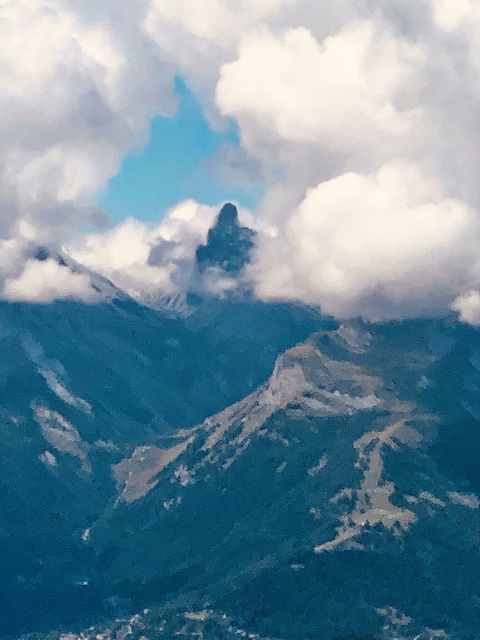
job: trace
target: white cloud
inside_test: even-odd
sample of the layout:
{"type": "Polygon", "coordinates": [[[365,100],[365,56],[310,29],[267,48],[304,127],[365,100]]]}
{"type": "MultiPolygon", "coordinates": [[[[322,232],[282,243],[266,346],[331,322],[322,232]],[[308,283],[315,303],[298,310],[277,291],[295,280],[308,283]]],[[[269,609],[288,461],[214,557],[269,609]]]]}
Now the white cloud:
{"type": "Polygon", "coordinates": [[[204,109],[207,119],[216,127],[222,127],[223,123],[213,101],[220,66],[225,62],[235,59],[238,42],[242,36],[257,24],[274,16],[282,7],[295,4],[297,0],[198,0],[194,3],[190,0],[151,0],[147,3],[149,7],[144,24],[145,31],[155,44],[158,57],[172,65],[195,92],[204,109]]]}
{"type": "Polygon", "coordinates": [[[476,242],[471,240],[479,230],[475,212],[457,200],[445,198],[440,183],[424,175],[417,165],[395,162],[384,166],[377,172],[368,176],[348,173],[321,184],[308,192],[304,201],[292,214],[284,227],[277,234],[260,242],[252,272],[260,296],[268,299],[288,298],[320,306],[327,312],[341,317],[361,313],[374,318],[437,312],[449,304],[466,279],[473,277],[472,268],[478,263],[476,242]]]}
{"type": "Polygon", "coordinates": [[[162,222],[154,228],[131,218],[104,233],[94,234],[77,239],[73,245],[67,248],[68,253],[78,262],[105,276],[131,296],[154,304],[164,297],[184,293],[190,281],[194,265],[195,251],[198,245],[205,242],[208,231],[218,211],[218,207],[211,207],[199,204],[189,199],[170,210],[162,222]]]}
{"type": "Polygon", "coordinates": [[[242,42],[237,60],[222,67],[216,98],[220,111],[238,120],[247,145],[268,133],[274,138],[323,148],[344,154],[347,158],[356,155],[380,158],[402,148],[402,141],[417,133],[422,114],[416,105],[416,97],[420,88],[417,68],[423,64],[423,53],[419,47],[394,38],[390,33],[378,32],[373,22],[355,21],[320,43],[306,28],[290,29],[280,39],[265,30],[250,35],[242,42]]]}
{"type": "Polygon", "coordinates": [[[458,28],[465,19],[469,19],[472,13],[476,10],[477,14],[479,13],[472,0],[456,0],[454,3],[449,0],[431,0],[434,21],[436,26],[440,29],[449,32],[451,32],[458,28]]]}
{"type": "Polygon", "coordinates": [[[475,44],[480,34],[478,9],[473,4],[424,2],[415,7],[395,0],[377,0],[351,14],[343,2],[344,24],[339,17],[334,31],[334,9],[322,29],[313,16],[311,25],[278,22],[274,28],[263,25],[242,39],[236,60],[222,65],[216,95],[218,109],[238,122],[247,151],[268,163],[275,157],[285,179],[268,192],[258,211],[278,229],[276,234],[261,241],[253,274],[260,297],[286,297],[321,306],[337,316],[361,314],[375,318],[446,312],[456,297],[479,283],[478,228],[480,145],[478,121],[480,67],[475,44]]]}
{"type": "Polygon", "coordinates": [[[6,236],[19,231],[13,223],[25,220],[40,233],[49,225],[54,226],[57,237],[65,224],[70,229],[77,216],[65,205],[89,205],[98,191],[119,168],[124,154],[146,135],[149,121],[154,114],[170,112],[173,105],[172,78],[149,51],[141,26],[142,15],[129,25],[128,34],[124,38],[125,27],[113,10],[106,21],[95,19],[75,9],[65,0],[19,0],[0,3],[0,37],[2,42],[0,114],[2,119],[0,138],[0,200],[2,207],[11,216],[3,215],[1,232],[6,236]],[[146,72],[152,69],[156,72],[149,77],[146,72]]]}
{"type": "Polygon", "coordinates": [[[451,306],[452,310],[457,311],[459,314],[461,321],[474,325],[480,325],[480,292],[473,290],[465,294],[456,298],[451,306]]]}
{"type": "Polygon", "coordinates": [[[277,231],[263,234],[252,273],[260,296],[296,298],[340,315],[362,313],[370,317],[397,316],[456,308],[469,321],[475,321],[475,293],[480,287],[478,232],[480,141],[478,106],[480,99],[480,11],[474,0],[420,0],[406,3],[402,0],[326,0],[320,3],[308,0],[107,0],[103,2],[64,0],[0,0],[1,80],[0,185],[0,275],[5,296],[14,299],[35,299],[34,282],[42,300],[71,295],[86,300],[85,274],[71,273],[47,260],[40,265],[29,260],[33,244],[67,245],[77,260],[102,273],[136,297],[152,299],[184,290],[191,276],[195,247],[203,241],[216,210],[190,202],[180,204],[155,229],[132,219],[102,233],[71,240],[72,230],[83,217],[107,226],[108,218],[98,214],[96,197],[131,148],[145,142],[151,117],[174,112],[173,77],[179,74],[196,93],[210,122],[219,127],[229,118],[239,126],[243,147],[237,155],[227,152],[232,165],[265,177],[280,176],[259,206],[256,226],[277,231]],[[42,273],[50,290],[37,282],[42,273]]]}
{"type": "Polygon", "coordinates": [[[67,267],[59,265],[55,260],[49,259],[42,261],[32,259],[26,261],[23,271],[19,277],[12,279],[7,279],[4,285],[3,295],[6,300],[14,302],[49,303],[59,299],[74,299],[89,303],[97,302],[101,299],[91,286],[90,279],[87,274],[74,273],[67,267]]]}
{"type": "MultiPolygon", "coordinates": [[[[190,286],[199,282],[193,282],[196,250],[199,245],[206,243],[208,231],[214,223],[220,207],[203,205],[193,200],[186,200],[170,210],[160,224],[154,227],[131,218],[105,232],[81,236],[64,249],[75,261],[106,277],[118,287],[134,298],[155,306],[173,298],[182,301],[190,286]]],[[[203,290],[220,297],[237,286],[238,282],[217,269],[209,269],[203,274],[201,286],[203,290]]],[[[240,207],[239,218],[242,225],[255,228],[257,224],[250,212],[240,207]]]]}

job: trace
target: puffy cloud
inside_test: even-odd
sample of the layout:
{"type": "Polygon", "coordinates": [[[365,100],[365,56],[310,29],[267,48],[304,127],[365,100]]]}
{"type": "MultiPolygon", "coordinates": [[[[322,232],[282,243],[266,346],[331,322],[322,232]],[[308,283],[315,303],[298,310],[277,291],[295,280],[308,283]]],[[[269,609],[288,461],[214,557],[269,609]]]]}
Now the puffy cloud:
{"type": "Polygon", "coordinates": [[[2,0],[0,4],[0,36],[2,43],[0,66],[0,116],[2,123],[0,139],[0,279],[4,284],[3,294],[8,299],[47,301],[66,296],[91,300],[91,291],[85,288],[86,277],[70,273],[51,262],[28,261],[32,244],[58,247],[86,218],[103,225],[106,220],[99,213],[95,200],[97,193],[118,170],[127,150],[147,140],[149,122],[155,114],[168,114],[174,110],[173,73],[155,54],[142,26],[145,15],[144,2],[104,2],[101,11],[93,2],[75,3],[68,0],[2,0]],[[15,253],[14,262],[3,262],[1,255],[15,253]]]}
{"type": "Polygon", "coordinates": [[[65,0],[19,0],[0,3],[0,35],[2,42],[0,114],[2,119],[0,138],[0,200],[3,212],[0,232],[5,237],[19,232],[19,221],[26,222],[39,234],[60,234],[63,226],[70,228],[79,218],[79,206],[88,207],[96,194],[117,171],[126,152],[146,136],[149,122],[155,113],[171,113],[173,106],[172,77],[150,51],[140,23],[143,15],[140,2],[131,14],[135,19],[126,30],[121,17],[127,18],[126,3],[119,3],[116,13],[111,10],[106,19],[78,9],[65,0]]]}
{"type": "MultiPolygon", "coordinates": [[[[320,3],[308,0],[107,0],[103,2],[64,0],[0,0],[1,78],[0,187],[0,273],[7,298],[28,300],[36,285],[43,300],[69,295],[88,299],[81,273],[74,279],[48,261],[30,262],[32,244],[66,245],[77,260],[107,276],[134,296],[152,300],[184,290],[191,276],[195,247],[202,242],[217,210],[190,202],[180,204],[154,229],[131,218],[113,229],[95,204],[96,194],[118,170],[127,151],[145,141],[152,116],[174,112],[173,77],[179,74],[196,93],[212,126],[220,127],[230,118],[240,129],[242,150],[222,149],[213,163],[225,160],[224,179],[240,173],[253,184],[257,176],[269,187],[257,213],[256,226],[263,229],[251,274],[258,296],[298,299],[339,315],[401,316],[456,308],[464,320],[476,322],[476,292],[480,286],[478,235],[480,132],[478,106],[480,99],[480,12],[474,0],[420,0],[411,3],[400,0],[326,0],[320,3]],[[69,240],[73,226],[85,217],[106,232],[69,240]],[[39,274],[49,283],[50,293],[34,282],[39,274]]],[[[220,292],[233,285],[213,277],[212,290],[220,292]]]]}
{"type": "Polygon", "coordinates": [[[189,199],[170,210],[160,224],[153,228],[132,218],[103,233],[93,234],[79,238],[66,250],[76,261],[107,277],[117,286],[133,297],[154,304],[167,297],[182,295],[186,290],[191,280],[197,246],[205,242],[209,228],[218,212],[218,208],[199,204],[189,199]]]}
{"type": "Polygon", "coordinates": [[[480,293],[476,290],[472,290],[464,295],[457,297],[451,306],[452,310],[457,311],[462,321],[473,325],[480,325],[480,293]]]}
{"type": "Polygon", "coordinates": [[[289,298],[320,306],[327,312],[340,316],[364,314],[372,318],[398,317],[416,313],[437,313],[448,306],[464,283],[475,276],[478,248],[474,238],[479,230],[478,219],[474,211],[461,202],[444,196],[440,183],[426,175],[414,164],[392,162],[369,176],[348,173],[322,183],[308,192],[306,198],[290,217],[285,227],[272,237],[264,237],[257,249],[257,260],[252,269],[259,296],[266,298],[289,298]]]}
{"type": "Polygon", "coordinates": [[[30,259],[25,262],[23,271],[19,277],[6,280],[3,291],[3,295],[6,300],[14,302],[49,303],[59,299],[73,299],[89,303],[98,302],[102,299],[92,287],[88,274],[82,273],[76,273],[52,259],[41,261],[30,259]]]}
{"type": "Polygon", "coordinates": [[[403,140],[411,143],[412,135],[418,135],[422,112],[415,104],[420,86],[418,69],[423,63],[424,55],[420,47],[398,39],[391,34],[378,30],[372,21],[353,21],[336,34],[328,37],[321,43],[305,28],[290,29],[278,39],[265,30],[250,35],[242,42],[237,60],[222,67],[216,95],[217,104],[224,114],[235,117],[238,122],[247,146],[265,136],[326,149],[341,154],[347,159],[360,155],[365,166],[365,158],[380,159],[402,149],[403,140]]]}
{"type": "Polygon", "coordinates": [[[434,22],[438,28],[447,32],[451,32],[455,30],[461,25],[463,21],[470,19],[476,12],[477,18],[480,13],[478,9],[471,0],[458,0],[454,3],[444,0],[431,0],[434,22]]]}
{"type": "Polygon", "coordinates": [[[475,45],[480,33],[479,13],[473,2],[448,3],[428,1],[404,4],[395,0],[373,0],[369,3],[342,3],[341,16],[333,8],[323,26],[311,15],[311,24],[305,24],[305,2],[289,14],[298,23],[281,21],[259,26],[241,41],[236,59],[221,66],[215,102],[222,113],[235,119],[240,126],[242,141],[248,152],[268,163],[275,159],[283,172],[283,180],[267,193],[258,213],[277,227],[276,233],[261,239],[252,273],[258,295],[268,298],[287,297],[323,307],[334,315],[363,315],[373,318],[435,313],[447,310],[455,298],[479,284],[478,227],[480,147],[478,117],[480,67],[475,45]]]}
{"type": "Polygon", "coordinates": [[[155,44],[159,58],[172,64],[195,92],[205,111],[205,114],[214,127],[223,127],[223,120],[214,105],[213,98],[220,68],[225,62],[235,59],[238,41],[257,24],[272,17],[285,6],[295,5],[297,0],[198,0],[194,3],[189,0],[178,0],[174,3],[167,0],[150,0],[144,26],[146,32],[155,44]]]}
{"type": "Polygon", "coordinates": [[[216,105],[220,112],[238,122],[246,155],[261,160],[265,176],[282,175],[282,180],[269,189],[259,208],[260,215],[275,223],[287,218],[304,198],[307,189],[346,171],[371,172],[395,157],[413,159],[425,156],[441,126],[427,117],[422,98],[428,74],[428,48],[420,37],[406,38],[395,26],[393,19],[380,18],[379,9],[385,10],[385,2],[370,2],[371,10],[360,4],[327,1],[315,13],[311,2],[300,2],[283,10],[270,24],[258,25],[241,40],[236,59],[222,65],[216,89],[216,105]]]}

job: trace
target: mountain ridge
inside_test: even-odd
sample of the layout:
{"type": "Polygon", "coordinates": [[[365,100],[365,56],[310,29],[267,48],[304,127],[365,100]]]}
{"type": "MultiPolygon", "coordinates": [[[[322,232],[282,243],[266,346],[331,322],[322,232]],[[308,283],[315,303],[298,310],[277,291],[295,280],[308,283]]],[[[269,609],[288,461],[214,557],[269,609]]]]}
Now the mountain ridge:
{"type": "MultiPolygon", "coordinates": [[[[155,486],[138,501],[125,506],[107,522],[97,525],[109,536],[112,529],[120,532],[115,544],[119,554],[107,571],[118,582],[123,574],[125,594],[130,592],[127,581],[143,581],[145,592],[156,588],[175,594],[174,583],[187,592],[200,590],[203,571],[215,579],[204,595],[220,609],[254,624],[258,604],[247,594],[265,579],[271,591],[279,574],[288,592],[303,572],[316,574],[322,564],[336,562],[345,554],[365,557],[376,555],[396,567],[406,553],[426,584],[423,604],[401,606],[406,584],[397,595],[386,586],[377,560],[371,580],[363,578],[373,591],[378,580],[384,593],[376,607],[369,597],[358,610],[355,591],[337,575],[345,591],[331,611],[335,612],[346,596],[352,608],[335,636],[332,616],[311,584],[303,596],[317,602],[325,619],[308,619],[301,634],[320,634],[327,639],[365,632],[377,637],[380,630],[372,621],[381,611],[399,610],[410,619],[429,625],[424,608],[438,606],[433,617],[447,629],[445,637],[456,637],[458,632],[441,612],[442,600],[435,605],[435,583],[445,589],[445,577],[436,570],[430,577],[423,556],[416,556],[424,530],[432,537],[440,523],[462,540],[461,547],[475,566],[480,566],[475,544],[479,530],[478,498],[470,491],[462,490],[440,470],[428,450],[437,435],[439,417],[423,405],[424,377],[442,354],[431,351],[425,338],[421,349],[397,353],[381,334],[371,324],[363,334],[353,326],[343,326],[338,330],[313,335],[307,342],[280,355],[270,381],[242,401],[206,421],[190,433],[187,448],[156,476],[155,486]],[[415,376],[408,389],[399,390],[405,373],[396,367],[403,356],[404,364],[415,376]],[[386,360],[381,377],[369,375],[368,369],[377,361],[380,348],[386,360]],[[161,539],[165,559],[152,561],[156,539],[161,539]],[[206,522],[196,504],[209,505],[208,511],[215,523],[206,522]],[[470,523],[470,540],[456,523],[459,517],[470,523]],[[322,482],[322,495],[314,491],[315,482],[322,482]],[[299,530],[292,528],[292,514],[298,519],[299,530]],[[120,533],[127,522],[129,536],[120,533]],[[134,548],[142,548],[142,557],[135,553],[134,548]],[[234,599],[238,607],[225,606],[234,599]],[[180,522],[188,531],[180,534],[180,522]],[[133,522],[144,523],[137,530],[133,522]]],[[[281,637],[296,637],[269,595],[269,624],[253,627],[257,633],[281,637]]],[[[468,612],[463,604],[464,620],[470,618],[476,626],[479,613],[470,598],[468,612]]],[[[280,599],[294,618],[300,614],[282,595],[280,599]]],[[[448,539],[435,551],[441,557],[450,546],[448,539]]],[[[449,594],[457,604],[462,584],[449,594]]],[[[106,534],[93,530],[93,545],[106,534]]],[[[401,570],[408,575],[408,565],[401,570]]]]}
{"type": "MultiPolygon", "coordinates": [[[[268,304],[256,300],[245,290],[222,297],[193,286],[188,313],[152,308],[120,294],[93,306],[66,300],[48,305],[0,304],[0,330],[4,348],[0,371],[2,458],[0,462],[0,489],[6,516],[0,527],[0,558],[3,568],[0,605],[10,613],[0,624],[4,638],[31,631],[29,638],[134,640],[202,636],[207,640],[254,639],[311,640],[475,639],[480,623],[477,577],[480,570],[480,467],[476,453],[480,445],[480,332],[453,317],[370,323],[358,319],[340,323],[316,310],[291,304],[268,304]]],[[[218,270],[237,277],[248,262],[253,235],[243,233],[233,204],[221,212],[201,253],[197,277],[218,270]],[[224,261],[231,239],[245,239],[231,264],[224,261]]]]}

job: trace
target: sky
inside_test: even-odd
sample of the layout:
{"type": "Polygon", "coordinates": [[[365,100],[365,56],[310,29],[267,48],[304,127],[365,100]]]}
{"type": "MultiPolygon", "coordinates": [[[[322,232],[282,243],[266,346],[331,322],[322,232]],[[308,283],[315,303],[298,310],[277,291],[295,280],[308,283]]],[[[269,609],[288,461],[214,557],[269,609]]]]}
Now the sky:
{"type": "MultiPolygon", "coordinates": [[[[480,324],[480,6],[476,0],[178,0],[81,0],[0,0],[0,35],[2,39],[0,114],[0,294],[4,299],[43,302],[69,297],[95,303],[87,273],[72,273],[50,260],[34,261],[35,246],[46,245],[103,274],[134,297],[152,302],[183,293],[191,275],[195,247],[202,243],[223,201],[239,203],[241,220],[258,230],[251,266],[239,277],[263,300],[291,300],[317,307],[340,318],[361,316],[372,320],[455,313],[465,322],[480,324]]],[[[237,286],[219,274],[210,274],[216,291],[237,286]]]]}
{"type": "Polygon", "coordinates": [[[178,76],[175,80],[175,92],[178,97],[177,113],[169,117],[157,117],[151,122],[148,144],[134,150],[127,155],[118,174],[111,178],[99,197],[99,205],[116,224],[131,215],[142,221],[159,221],[167,211],[182,200],[191,199],[214,206],[223,201],[233,200],[249,209],[255,209],[263,194],[262,184],[250,184],[240,177],[228,179],[220,173],[221,153],[227,147],[238,149],[240,145],[237,127],[232,121],[219,130],[214,130],[207,121],[195,96],[178,76]]]}

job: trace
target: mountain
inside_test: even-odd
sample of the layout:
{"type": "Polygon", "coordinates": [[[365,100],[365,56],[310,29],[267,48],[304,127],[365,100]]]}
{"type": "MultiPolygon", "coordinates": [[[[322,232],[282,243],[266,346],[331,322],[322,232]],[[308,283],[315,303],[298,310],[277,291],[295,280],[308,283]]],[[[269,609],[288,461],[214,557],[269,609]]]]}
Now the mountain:
{"type": "MultiPolygon", "coordinates": [[[[125,640],[171,638],[313,640],[473,639],[479,636],[480,608],[477,577],[480,571],[480,430],[480,332],[449,317],[373,324],[355,320],[341,324],[307,307],[258,303],[250,295],[220,298],[198,296],[189,314],[167,315],[125,297],[90,306],[68,302],[41,306],[0,304],[0,328],[2,333],[1,422],[3,449],[0,484],[4,516],[0,528],[2,635],[40,640],[125,640]]],[[[231,271],[246,265],[253,236],[241,230],[234,210],[224,207],[203,249],[196,252],[199,274],[211,267],[231,271]],[[234,267],[224,260],[228,252],[237,256],[234,267]]]]}
{"type": "Polygon", "coordinates": [[[196,609],[220,611],[241,622],[241,626],[261,636],[283,638],[378,638],[387,622],[399,634],[404,620],[405,634],[384,637],[474,637],[480,625],[480,610],[476,592],[480,559],[479,480],[478,465],[464,472],[459,468],[466,447],[477,452],[478,433],[471,434],[472,396],[480,383],[480,375],[475,365],[479,346],[478,333],[447,322],[431,321],[377,326],[343,325],[338,329],[318,333],[278,357],[270,380],[240,401],[190,430],[180,432],[171,444],[160,451],[149,450],[156,462],[139,465],[134,456],[124,463],[131,475],[120,477],[117,504],[91,528],[89,542],[101,558],[101,574],[118,587],[118,594],[152,604],[162,592],[170,599],[189,598],[196,609]],[[445,392],[452,363],[461,381],[453,396],[445,392]],[[452,431],[460,445],[451,442],[452,431]],[[114,558],[107,552],[114,546],[114,558]]]}
{"type": "Polygon", "coordinates": [[[98,301],[125,300],[131,298],[126,293],[116,286],[107,278],[78,263],[70,257],[57,251],[53,251],[45,247],[34,247],[31,253],[31,257],[39,262],[51,260],[63,269],[72,273],[87,276],[93,294],[96,294],[98,301]]]}
{"type": "Polygon", "coordinates": [[[198,247],[196,253],[196,262],[201,273],[209,268],[216,267],[229,274],[238,274],[249,261],[249,254],[254,245],[255,232],[247,227],[242,227],[239,222],[237,209],[232,203],[227,203],[222,208],[214,224],[208,233],[207,244],[198,247]]]}
{"type": "Polygon", "coordinates": [[[278,354],[327,322],[317,313],[292,307],[263,305],[255,302],[212,305],[208,315],[202,311],[187,318],[166,316],[124,296],[103,304],[86,305],[69,301],[40,305],[0,303],[0,329],[2,340],[0,429],[3,446],[0,461],[0,493],[4,515],[0,528],[2,579],[0,587],[0,609],[9,613],[0,620],[0,636],[40,626],[47,628],[59,619],[77,618],[96,597],[96,585],[91,589],[83,583],[88,579],[88,568],[95,559],[82,541],[83,532],[102,515],[116,495],[116,481],[111,469],[145,443],[159,442],[179,429],[191,427],[240,398],[266,380],[278,354]]]}

